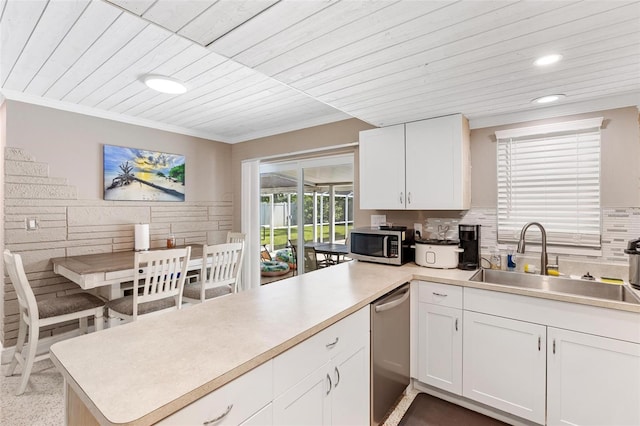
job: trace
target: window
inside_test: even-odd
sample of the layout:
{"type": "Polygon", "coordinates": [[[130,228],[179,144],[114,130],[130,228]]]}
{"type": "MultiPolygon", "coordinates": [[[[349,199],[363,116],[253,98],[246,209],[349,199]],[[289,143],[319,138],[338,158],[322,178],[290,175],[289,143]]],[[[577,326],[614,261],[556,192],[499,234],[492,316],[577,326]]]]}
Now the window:
{"type": "MultiPolygon", "coordinates": [[[[599,248],[601,232],[600,205],[600,128],[603,118],[598,118],[496,132],[497,142],[497,178],[498,188],[497,222],[498,242],[517,242],[522,228],[527,222],[538,221],[546,228],[548,244],[599,248]]],[[[536,227],[527,231],[527,237],[539,238],[536,227]],[[533,232],[536,228],[537,237],[533,232]]]]}

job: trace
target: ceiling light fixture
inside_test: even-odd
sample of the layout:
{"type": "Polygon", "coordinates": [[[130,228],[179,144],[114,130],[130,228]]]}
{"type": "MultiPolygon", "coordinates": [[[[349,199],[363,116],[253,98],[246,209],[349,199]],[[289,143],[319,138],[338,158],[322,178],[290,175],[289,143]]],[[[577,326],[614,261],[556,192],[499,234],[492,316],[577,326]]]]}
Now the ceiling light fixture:
{"type": "Polygon", "coordinates": [[[534,62],[534,65],[539,66],[547,66],[555,63],[561,60],[563,56],[559,54],[549,54],[551,55],[546,55],[539,58],[534,62]]]}
{"type": "Polygon", "coordinates": [[[173,94],[181,94],[187,92],[187,87],[181,82],[176,79],[164,76],[158,75],[146,75],[143,79],[144,83],[150,88],[157,91],[164,93],[173,94]]]}
{"type": "Polygon", "coordinates": [[[531,102],[533,103],[544,104],[558,101],[559,100],[566,97],[566,95],[562,94],[555,94],[553,95],[549,95],[533,99],[531,102]]]}

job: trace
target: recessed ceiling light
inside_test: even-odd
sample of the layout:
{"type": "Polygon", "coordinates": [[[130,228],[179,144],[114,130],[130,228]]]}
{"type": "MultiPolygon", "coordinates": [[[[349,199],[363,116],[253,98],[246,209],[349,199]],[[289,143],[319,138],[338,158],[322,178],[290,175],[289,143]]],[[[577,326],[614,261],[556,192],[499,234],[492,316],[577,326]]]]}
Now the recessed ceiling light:
{"type": "Polygon", "coordinates": [[[157,91],[164,93],[173,94],[181,94],[186,92],[187,90],[186,86],[181,82],[175,79],[169,77],[157,75],[148,75],[143,78],[144,83],[150,88],[157,91]]]}
{"type": "Polygon", "coordinates": [[[554,102],[566,97],[566,95],[562,94],[553,94],[555,95],[550,95],[537,98],[532,100],[531,102],[533,103],[544,104],[554,102]]]}
{"type": "Polygon", "coordinates": [[[551,55],[546,55],[539,58],[534,62],[534,65],[539,66],[545,66],[550,65],[557,62],[561,60],[563,56],[559,54],[549,54],[551,55]]]}

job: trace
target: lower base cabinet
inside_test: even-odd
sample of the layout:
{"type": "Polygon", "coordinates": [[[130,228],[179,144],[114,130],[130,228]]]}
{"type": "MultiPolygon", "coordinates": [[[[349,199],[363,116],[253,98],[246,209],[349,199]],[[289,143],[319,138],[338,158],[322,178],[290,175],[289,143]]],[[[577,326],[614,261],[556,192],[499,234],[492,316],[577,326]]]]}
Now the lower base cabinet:
{"type": "Polygon", "coordinates": [[[417,306],[418,311],[417,322],[417,349],[419,354],[416,364],[418,381],[439,388],[457,395],[462,395],[462,383],[463,367],[462,363],[463,349],[462,298],[462,289],[458,287],[428,282],[416,282],[419,286],[417,306]]]}
{"type": "Polygon", "coordinates": [[[369,306],[366,307],[292,348],[274,359],[274,382],[273,423],[277,425],[368,425],[370,413],[369,391],[370,385],[370,315],[369,306]]]}
{"type": "Polygon", "coordinates": [[[272,404],[269,404],[256,413],[244,422],[239,425],[241,426],[265,426],[273,424],[273,408],[272,404]]]}
{"type": "Polygon", "coordinates": [[[328,363],[312,373],[296,385],[274,400],[273,404],[274,408],[273,424],[285,426],[290,425],[292,426],[305,424],[310,425],[325,425],[331,423],[331,399],[329,395],[332,387],[330,381],[330,367],[328,363]]]}
{"type": "Polygon", "coordinates": [[[463,396],[499,409],[539,424],[545,424],[545,416],[546,326],[473,312],[465,311],[464,316],[463,396]]]}
{"type": "Polygon", "coordinates": [[[412,335],[415,341],[412,351],[412,377],[417,380],[418,387],[423,384],[449,392],[453,400],[462,395],[461,403],[477,402],[534,423],[547,425],[640,426],[640,314],[636,313],[472,288],[418,281],[412,281],[412,335]],[[455,321],[462,314],[462,328],[455,321]],[[460,331],[462,343],[458,343],[460,331]]]}
{"type": "Polygon", "coordinates": [[[225,425],[271,425],[271,401],[273,396],[272,381],[273,374],[272,361],[268,361],[189,405],[157,423],[162,426],[196,424],[209,424],[218,426],[225,425]]]}
{"type": "Polygon", "coordinates": [[[364,425],[369,424],[369,365],[370,349],[368,329],[366,334],[362,334],[340,352],[336,353],[331,360],[317,369],[293,387],[274,400],[273,424],[297,426],[302,425],[364,425]]]}
{"type": "Polygon", "coordinates": [[[333,388],[330,394],[331,398],[331,425],[368,425],[370,421],[369,399],[370,395],[370,350],[369,335],[367,334],[353,350],[343,352],[334,359],[333,368],[334,377],[333,388]]]}
{"type": "Polygon", "coordinates": [[[368,305],[261,365],[162,420],[158,424],[169,425],[206,424],[219,426],[226,425],[259,426],[278,425],[368,425],[370,413],[369,389],[370,385],[370,309],[368,305]]]}
{"type": "Polygon", "coordinates": [[[548,331],[547,380],[547,423],[551,425],[640,425],[640,345],[629,342],[549,327],[548,331]]]}

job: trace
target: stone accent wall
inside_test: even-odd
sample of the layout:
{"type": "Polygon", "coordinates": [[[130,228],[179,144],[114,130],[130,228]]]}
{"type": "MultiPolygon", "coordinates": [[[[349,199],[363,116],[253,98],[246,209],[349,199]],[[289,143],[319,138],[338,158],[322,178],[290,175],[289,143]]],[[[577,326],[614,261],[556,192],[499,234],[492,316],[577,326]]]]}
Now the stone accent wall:
{"type": "MultiPolygon", "coordinates": [[[[50,298],[81,291],[77,285],[54,273],[50,259],[55,257],[134,250],[134,223],[150,223],[150,248],[165,246],[167,235],[174,234],[178,245],[187,244],[220,243],[225,241],[227,231],[232,229],[233,205],[231,191],[223,199],[204,202],[118,202],[98,200],[78,200],[76,188],[63,178],[49,176],[48,164],[39,162],[30,154],[20,149],[7,147],[5,151],[5,248],[21,254],[32,289],[38,299],[50,298]],[[26,231],[26,218],[37,218],[38,228],[32,231],[26,231]]],[[[4,287],[4,310],[2,343],[4,347],[14,346],[17,338],[18,320],[18,305],[15,292],[9,278],[5,274],[4,287]]],[[[41,338],[75,329],[77,321],[43,331],[41,338]]]]}

